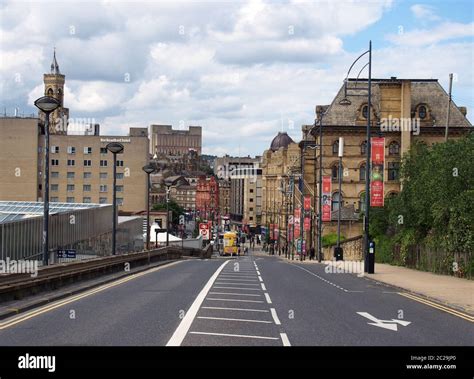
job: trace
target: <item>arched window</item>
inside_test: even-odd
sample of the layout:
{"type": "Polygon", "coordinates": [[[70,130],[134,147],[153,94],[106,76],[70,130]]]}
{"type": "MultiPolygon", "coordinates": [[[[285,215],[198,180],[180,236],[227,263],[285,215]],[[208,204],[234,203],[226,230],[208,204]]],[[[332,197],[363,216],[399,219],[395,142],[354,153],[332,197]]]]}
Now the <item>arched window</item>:
{"type": "Polygon", "coordinates": [[[366,155],[367,153],[367,142],[366,140],[361,143],[360,148],[361,155],[366,155]]]}
{"type": "Polygon", "coordinates": [[[362,192],[359,196],[359,212],[365,212],[365,192],[362,192]]]}
{"type": "Polygon", "coordinates": [[[336,163],[331,166],[331,175],[333,180],[338,180],[339,176],[339,165],[340,164],[336,163]]]}
{"type": "Polygon", "coordinates": [[[418,114],[419,118],[423,120],[424,119],[427,117],[427,111],[426,106],[422,105],[420,105],[418,109],[418,114]]]}
{"type": "Polygon", "coordinates": [[[368,105],[364,105],[362,108],[361,113],[362,113],[362,117],[365,119],[369,118],[368,117],[368,107],[369,109],[368,105]]]}
{"type": "Polygon", "coordinates": [[[400,146],[398,142],[394,141],[392,141],[389,145],[389,155],[399,155],[400,153],[400,146]]]}
{"type": "Polygon", "coordinates": [[[339,141],[337,140],[333,143],[332,147],[332,151],[333,155],[338,155],[339,145],[339,141]]]}
{"type": "Polygon", "coordinates": [[[334,211],[339,209],[340,205],[344,206],[343,205],[343,196],[339,192],[335,192],[332,196],[332,210],[334,211]]]}
{"type": "Polygon", "coordinates": [[[54,94],[54,92],[52,88],[49,88],[47,92],[47,96],[53,96],[54,94]]]}
{"type": "Polygon", "coordinates": [[[363,163],[359,166],[359,181],[364,182],[365,182],[366,178],[366,165],[367,164],[363,163]]]}

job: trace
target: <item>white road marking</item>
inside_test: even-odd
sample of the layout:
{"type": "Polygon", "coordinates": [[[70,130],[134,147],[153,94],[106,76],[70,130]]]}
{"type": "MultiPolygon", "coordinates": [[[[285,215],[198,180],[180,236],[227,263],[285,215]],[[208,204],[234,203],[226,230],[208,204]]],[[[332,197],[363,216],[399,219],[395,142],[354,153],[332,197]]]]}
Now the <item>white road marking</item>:
{"type": "Polygon", "coordinates": [[[270,308],[271,313],[273,318],[276,325],[281,325],[281,323],[276,313],[276,310],[274,308],[270,308]]]}
{"type": "Polygon", "coordinates": [[[262,295],[256,294],[251,294],[239,293],[235,293],[217,292],[209,292],[209,294],[216,294],[229,295],[246,296],[260,297],[262,295]]]}
{"type": "Polygon", "coordinates": [[[280,333],[281,338],[283,343],[283,346],[291,346],[291,345],[286,333],[280,333]]]}
{"type": "Polygon", "coordinates": [[[180,346],[186,335],[199,310],[200,307],[214,283],[216,279],[229,261],[225,261],[216,271],[211,277],[207,283],[196,298],[191,306],[187,312],[176,330],[168,342],[166,346],[180,346]]]}
{"type": "Polygon", "coordinates": [[[260,336],[243,335],[231,334],[218,333],[198,332],[190,332],[190,334],[210,335],[213,336],[224,336],[231,337],[246,338],[259,339],[274,340],[278,340],[279,338],[270,337],[260,336]]]}
{"type": "Polygon", "coordinates": [[[258,276],[259,281],[262,282],[263,282],[263,280],[261,276],[258,276]]]}
{"type": "Polygon", "coordinates": [[[261,276],[259,275],[261,275],[260,271],[257,270],[257,275],[261,276]]]}
{"type": "Polygon", "coordinates": [[[220,277],[227,277],[234,278],[232,277],[239,278],[256,278],[256,276],[255,275],[251,275],[233,274],[223,274],[221,273],[220,277]]]}
{"type": "Polygon", "coordinates": [[[217,301],[226,301],[243,302],[259,303],[263,303],[263,301],[252,300],[234,299],[215,298],[214,298],[206,298],[206,300],[217,301]]]}
{"type": "Polygon", "coordinates": [[[241,311],[258,312],[262,312],[266,313],[270,312],[268,310],[256,309],[237,308],[219,307],[215,307],[203,306],[202,309],[206,309],[223,310],[232,310],[241,311]]]}
{"type": "Polygon", "coordinates": [[[402,326],[407,326],[412,323],[411,322],[402,320],[395,319],[387,320],[382,320],[378,319],[374,316],[366,312],[358,312],[356,313],[374,322],[367,324],[371,325],[394,331],[398,331],[397,323],[398,324],[402,326]]]}
{"type": "Polygon", "coordinates": [[[213,286],[214,289],[232,289],[243,290],[247,290],[260,291],[260,289],[258,288],[248,288],[232,287],[217,286],[213,286]]]}
{"type": "Polygon", "coordinates": [[[258,286],[258,283],[244,283],[228,282],[224,282],[216,281],[216,284],[219,285],[234,285],[251,286],[258,286]]]}
{"type": "Polygon", "coordinates": [[[262,290],[266,291],[266,288],[263,282],[262,284],[261,282],[261,286],[262,290]]]}
{"type": "Polygon", "coordinates": [[[264,323],[268,324],[273,322],[271,321],[256,320],[244,319],[226,318],[217,317],[199,316],[196,318],[201,319],[219,320],[228,321],[247,322],[260,323],[264,323]]]}
{"type": "Polygon", "coordinates": [[[234,278],[230,278],[228,279],[219,277],[219,280],[222,281],[235,281],[250,282],[254,282],[258,280],[256,279],[244,279],[234,278]]]}
{"type": "Polygon", "coordinates": [[[267,294],[269,293],[264,293],[266,300],[268,304],[271,304],[272,302],[269,295],[267,294]]]}
{"type": "Polygon", "coordinates": [[[308,273],[329,284],[336,287],[341,290],[345,292],[349,292],[349,291],[339,286],[316,274],[304,268],[294,264],[291,264],[294,266],[298,268],[307,272],[308,273]]]}

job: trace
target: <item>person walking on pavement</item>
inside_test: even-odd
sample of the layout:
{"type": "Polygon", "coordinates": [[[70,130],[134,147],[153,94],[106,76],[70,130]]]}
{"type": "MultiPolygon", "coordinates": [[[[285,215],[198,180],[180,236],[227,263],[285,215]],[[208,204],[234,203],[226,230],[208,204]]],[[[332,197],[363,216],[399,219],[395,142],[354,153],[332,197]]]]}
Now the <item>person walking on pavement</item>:
{"type": "Polygon", "coordinates": [[[314,247],[311,247],[310,252],[309,260],[314,260],[315,258],[315,251],[314,247]]]}

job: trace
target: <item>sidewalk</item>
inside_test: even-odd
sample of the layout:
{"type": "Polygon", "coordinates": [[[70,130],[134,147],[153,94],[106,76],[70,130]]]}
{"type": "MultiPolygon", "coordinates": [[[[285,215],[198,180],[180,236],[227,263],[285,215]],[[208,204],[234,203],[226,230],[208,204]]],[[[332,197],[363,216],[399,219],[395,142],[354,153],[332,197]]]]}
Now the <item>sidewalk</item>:
{"type": "MultiPolygon", "coordinates": [[[[386,264],[375,263],[375,274],[365,274],[364,277],[378,282],[396,287],[408,292],[451,307],[456,308],[469,314],[474,316],[474,281],[426,272],[408,268],[386,264]]],[[[290,260],[290,262],[306,264],[325,264],[315,261],[310,261],[307,257],[305,261],[300,261],[295,255],[295,260],[290,260]]],[[[268,254],[260,249],[253,249],[257,256],[263,254],[268,256],[268,254]]],[[[286,261],[284,255],[280,256],[277,255],[273,256],[286,261]]]]}
{"type": "Polygon", "coordinates": [[[366,274],[366,277],[387,284],[424,296],[438,302],[453,306],[459,308],[472,315],[474,314],[474,281],[465,279],[457,278],[445,275],[442,275],[386,264],[375,263],[375,274],[366,274]]]}

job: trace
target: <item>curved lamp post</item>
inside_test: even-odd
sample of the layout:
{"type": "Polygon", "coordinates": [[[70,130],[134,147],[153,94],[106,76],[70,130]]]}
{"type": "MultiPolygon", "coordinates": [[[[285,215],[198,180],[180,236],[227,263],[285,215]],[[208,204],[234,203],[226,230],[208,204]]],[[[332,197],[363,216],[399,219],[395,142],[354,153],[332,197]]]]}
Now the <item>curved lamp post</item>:
{"type": "Polygon", "coordinates": [[[45,135],[44,158],[44,190],[43,201],[44,205],[43,228],[42,246],[43,254],[43,264],[48,266],[49,258],[49,118],[51,113],[61,105],[59,100],[49,96],[45,96],[36,100],[33,104],[45,114],[45,135]]]}
{"type": "Polygon", "coordinates": [[[112,242],[112,255],[116,255],[116,231],[117,215],[116,192],[116,166],[117,162],[116,155],[123,152],[124,147],[121,143],[113,142],[106,145],[107,150],[111,152],[114,158],[113,171],[113,219],[112,242]]]}
{"type": "Polygon", "coordinates": [[[142,169],[147,175],[147,200],[146,204],[147,210],[147,221],[146,225],[147,229],[146,238],[146,249],[149,250],[150,234],[150,202],[149,204],[150,196],[150,174],[154,172],[155,170],[153,166],[149,163],[147,165],[142,168],[142,169]]]}

